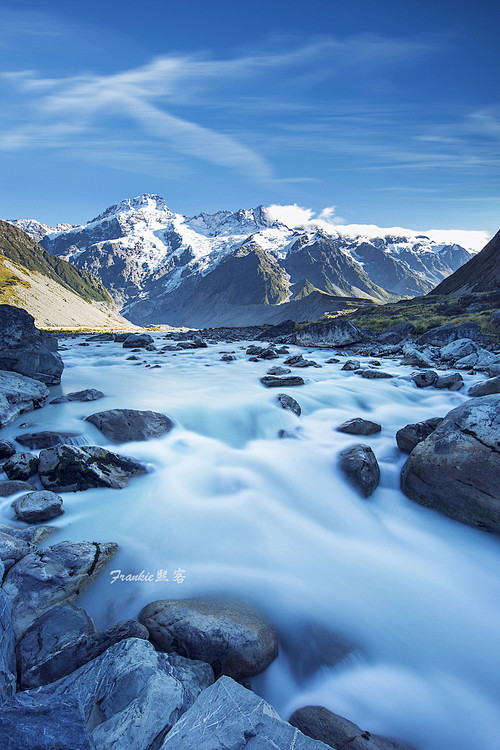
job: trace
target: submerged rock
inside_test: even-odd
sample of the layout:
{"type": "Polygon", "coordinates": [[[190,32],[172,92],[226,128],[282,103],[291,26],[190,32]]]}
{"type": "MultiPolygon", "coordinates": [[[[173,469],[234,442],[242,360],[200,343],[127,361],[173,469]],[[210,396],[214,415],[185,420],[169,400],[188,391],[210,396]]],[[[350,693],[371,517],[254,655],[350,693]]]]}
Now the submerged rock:
{"type": "Polygon", "coordinates": [[[284,393],[282,394],[278,394],[277,398],[281,405],[283,409],[290,411],[298,416],[302,415],[301,414],[301,408],[297,401],[290,396],[284,393]]]}
{"type": "Polygon", "coordinates": [[[34,324],[34,318],[23,309],[3,304],[0,308],[0,370],[15,372],[41,382],[48,385],[60,383],[62,371],[64,366],[61,358],[57,351],[58,343],[56,337],[51,334],[38,330],[34,324]]]}
{"type": "Polygon", "coordinates": [[[359,491],[363,497],[367,498],[372,495],[379,483],[380,477],[380,471],[378,463],[373,451],[368,445],[358,444],[342,450],[339,456],[339,466],[349,480],[359,491]]]}
{"type": "Polygon", "coordinates": [[[358,417],[346,421],[337,427],[336,431],[350,434],[361,435],[369,435],[377,433],[381,431],[381,425],[378,423],[358,417]]]}
{"type": "Polygon", "coordinates": [[[62,492],[76,491],[99,487],[108,487],[116,489],[120,489],[126,486],[130,478],[140,474],[145,473],[146,469],[143,465],[131,458],[119,455],[97,446],[89,446],[81,447],[62,445],[40,451],[39,462],[39,471],[41,483],[45,489],[62,492]]]}
{"type": "Polygon", "coordinates": [[[30,523],[42,523],[53,519],[63,514],[63,500],[59,495],[47,490],[42,491],[37,491],[24,495],[13,502],[12,507],[18,520],[30,523]]]}
{"type": "Polygon", "coordinates": [[[81,433],[42,431],[37,433],[24,433],[16,437],[16,441],[23,446],[35,450],[43,449],[63,444],[74,444],[75,440],[82,435],[81,433]]]}
{"type": "Polygon", "coordinates": [[[194,598],[183,600],[162,600],[153,602],[142,609],[137,619],[148,628],[151,641],[159,650],[178,653],[192,659],[199,659],[212,665],[216,674],[224,674],[240,680],[259,674],[275,659],[278,653],[278,640],[275,628],[258,613],[247,605],[231,601],[206,598],[194,598]]]}
{"type": "Polygon", "coordinates": [[[129,409],[114,409],[89,415],[86,420],[97,427],[109,440],[120,443],[145,440],[161,436],[167,433],[174,427],[174,423],[166,416],[158,412],[129,409]]]}
{"type": "Polygon", "coordinates": [[[260,378],[260,382],[266,387],[291,387],[295,386],[304,385],[305,383],[302,377],[298,376],[293,376],[288,376],[281,377],[271,376],[265,376],[260,378]]]}
{"type": "Polygon", "coordinates": [[[11,480],[6,481],[0,481],[0,497],[7,497],[22,491],[35,491],[36,489],[35,485],[25,481],[11,480]]]}
{"type": "Polygon", "coordinates": [[[42,383],[37,380],[18,374],[4,371],[0,371],[0,428],[6,426],[12,422],[20,415],[26,412],[43,407],[49,394],[48,388],[42,383]]]}
{"type": "Polygon", "coordinates": [[[75,401],[80,402],[91,402],[105,397],[105,394],[101,391],[94,388],[68,393],[67,395],[58,397],[50,402],[52,404],[57,404],[75,401]]]}
{"type": "Polygon", "coordinates": [[[413,449],[401,472],[401,483],[404,493],[411,499],[427,507],[432,508],[466,524],[500,533],[500,486],[498,480],[500,473],[500,395],[490,395],[470,400],[449,412],[436,429],[413,449]]]}

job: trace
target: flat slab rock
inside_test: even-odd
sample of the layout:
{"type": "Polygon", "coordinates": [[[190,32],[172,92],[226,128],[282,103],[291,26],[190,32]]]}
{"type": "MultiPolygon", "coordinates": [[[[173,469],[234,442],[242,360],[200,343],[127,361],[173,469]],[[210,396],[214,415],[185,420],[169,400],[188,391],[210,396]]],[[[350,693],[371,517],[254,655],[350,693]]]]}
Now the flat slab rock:
{"type": "Polygon", "coordinates": [[[491,395],[472,399],[449,412],[436,429],[413,449],[401,472],[401,485],[404,492],[410,499],[469,525],[500,533],[500,485],[498,479],[500,475],[500,395],[491,395]]]}
{"type": "Polygon", "coordinates": [[[182,600],[162,600],[153,602],[142,609],[137,619],[148,628],[151,642],[161,651],[173,651],[188,658],[201,660],[213,665],[216,675],[225,674],[240,680],[259,674],[275,659],[278,653],[278,639],[274,627],[257,612],[247,605],[231,601],[206,598],[193,598],[182,600]]]}
{"type": "Polygon", "coordinates": [[[167,735],[159,750],[222,750],[244,750],[273,750],[329,750],[327,745],[309,738],[280,718],[273,708],[261,698],[228,677],[224,675],[214,684],[203,691],[188,711],[183,714],[167,735]]]}
{"type": "Polygon", "coordinates": [[[35,433],[26,433],[16,436],[16,440],[19,444],[32,450],[39,450],[63,444],[75,444],[77,438],[80,437],[81,433],[66,432],[42,431],[35,433]]]}
{"type": "Polygon", "coordinates": [[[115,409],[93,414],[85,419],[94,425],[110,440],[117,443],[122,443],[132,441],[140,441],[162,436],[167,433],[174,427],[174,423],[167,416],[157,412],[128,409],[115,409]]]}
{"type": "Polygon", "coordinates": [[[11,372],[0,371],[0,428],[6,426],[15,420],[18,416],[22,414],[44,406],[49,394],[47,386],[35,379],[11,372]]]}
{"type": "Polygon", "coordinates": [[[286,376],[282,377],[272,376],[265,376],[259,379],[264,386],[269,388],[274,387],[290,387],[304,385],[305,383],[302,377],[298,376],[286,376]]]}

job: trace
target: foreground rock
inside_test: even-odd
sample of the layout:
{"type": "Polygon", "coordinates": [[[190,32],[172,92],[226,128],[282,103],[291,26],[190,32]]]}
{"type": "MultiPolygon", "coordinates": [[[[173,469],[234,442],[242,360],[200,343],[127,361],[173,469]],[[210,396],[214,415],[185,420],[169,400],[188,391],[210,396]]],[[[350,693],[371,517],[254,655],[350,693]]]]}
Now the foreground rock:
{"type": "Polygon", "coordinates": [[[42,541],[49,536],[55,531],[55,527],[44,526],[28,527],[22,528],[12,526],[8,524],[0,523],[0,532],[21,540],[27,542],[28,544],[35,545],[42,541]]]}
{"type": "Polygon", "coordinates": [[[0,746],[7,748],[41,748],[45,750],[76,750],[82,746],[102,750],[149,750],[160,747],[164,737],[177,720],[193,703],[201,691],[213,682],[213,674],[209,665],[190,661],[173,654],[158,654],[148,641],[132,638],[114,645],[98,657],[66,677],[32,691],[17,694],[0,708],[0,746]],[[90,736],[88,745],[68,744],[63,731],[65,727],[70,737],[73,730],[71,726],[64,727],[65,707],[79,707],[73,715],[83,741],[85,733],[80,727],[85,727],[90,736]],[[43,744],[50,731],[57,732],[58,742],[43,744]],[[17,723],[9,719],[17,708],[17,723]],[[41,716],[39,711],[43,706],[51,709],[41,716]]]}
{"type": "Polygon", "coordinates": [[[93,414],[85,419],[94,425],[110,440],[117,443],[122,443],[132,441],[141,441],[161,436],[169,432],[174,426],[173,422],[166,416],[158,412],[129,409],[115,409],[93,414]]]}
{"type": "Polygon", "coordinates": [[[364,337],[363,333],[352,323],[342,318],[338,318],[328,323],[313,323],[302,328],[296,333],[296,343],[303,346],[340,347],[349,345],[361,342],[364,337]]]}
{"type": "Polygon", "coordinates": [[[126,486],[130,478],[146,472],[145,467],[133,459],[113,453],[103,448],[95,446],[78,447],[66,445],[62,445],[40,451],[39,460],[39,471],[41,483],[45,489],[61,492],[69,492],[101,487],[120,489],[126,486]]]}
{"type": "Polygon", "coordinates": [[[500,395],[491,395],[471,400],[449,412],[433,433],[414,448],[403,468],[401,476],[402,489],[409,498],[427,507],[432,508],[466,524],[500,533],[500,485],[498,481],[500,474],[500,395]]]}
{"type": "Polygon", "coordinates": [[[14,480],[27,481],[38,472],[38,457],[33,454],[25,452],[21,452],[15,454],[3,464],[2,469],[10,480],[14,480]]]}
{"type": "Polygon", "coordinates": [[[53,519],[63,514],[63,499],[55,493],[46,490],[44,491],[37,491],[24,495],[13,502],[12,506],[18,520],[28,523],[43,523],[53,519]]]}
{"type": "Polygon", "coordinates": [[[29,553],[32,548],[27,542],[4,533],[0,532],[0,560],[4,567],[5,571],[7,571],[17,562],[29,553]]]}
{"type": "Polygon", "coordinates": [[[369,435],[379,433],[381,430],[381,425],[378,423],[358,417],[346,421],[337,427],[335,431],[357,435],[369,435]]]}
{"type": "Polygon", "coordinates": [[[480,382],[475,384],[470,387],[468,391],[468,395],[472,397],[478,397],[500,393],[500,375],[480,382]]]}
{"type": "Polygon", "coordinates": [[[219,679],[215,684],[203,691],[194,704],[176,723],[161,746],[161,750],[222,750],[241,750],[245,747],[266,750],[276,749],[283,750],[327,750],[327,746],[303,735],[300,731],[281,719],[271,706],[253,692],[224,676],[219,679]]]}
{"type": "Polygon", "coordinates": [[[12,622],[17,641],[33,623],[37,619],[48,610],[64,602],[71,603],[84,588],[90,584],[119,548],[113,543],[79,542],[80,543],[62,542],[51,547],[33,551],[26,555],[10,569],[4,579],[3,588],[12,601],[12,622]]]}
{"type": "Polygon", "coordinates": [[[183,600],[165,600],[155,601],[143,608],[137,619],[148,628],[151,641],[159,650],[178,653],[192,659],[199,659],[212,665],[217,676],[223,674],[242,680],[260,673],[276,658],[278,651],[277,635],[273,626],[254,610],[248,606],[230,601],[204,598],[194,598],[183,600]]]}
{"type": "Polygon", "coordinates": [[[8,459],[16,452],[16,448],[10,441],[0,440],[0,460],[8,459]]]}
{"type": "Polygon", "coordinates": [[[295,711],[290,718],[290,724],[296,727],[307,736],[316,739],[337,750],[414,750],[410,746],[388,738],[373,734],[362,729],[352,722],[336,714],[321,706],[308,706],[295,711]]]}
{"type": "Polygon", "coordinates": [[[440,416],[439,418],[432,418],[416,423],[409,424],[399,430],[396,434],[396,441],[400,450],[406,453],[410,453],[416,445],[428,437],[437,427],[441,423],[442,419],[440,416]]]}
{"type": "Polygon", "coordinates": [[[34,326],[34,318],[24,310],[8,305],[0,305],[0,370],[4,370],[18,373],[42,382],[48,385],[59,384],[64,365],[60,356],[57,352],[58,343],[56,338],[51,334],[40,331],[34,326]]]}
{"type": "Polygon", "coordinates": [[[11,601],[4,591],[0,588],[0,704],[16,692],[16,663],[14,647],[15,645],[15,639],[11,619],[11,601]]]}
{"type": "Polygon", "coordinates": [[[0,428],[5,426],[11,423],[21,414],[43,407],[49,394],[48,388],[37,380],[17,374],[0,370],[0,428]]]}
{"type": "Polygon", "coordinates": [[[288,376],[283,377],[269,376],[265,376],[259,379],[264,386],[269,388],[274,387],[290,387],[304,385],[305,383],[302,377],[298,376],[293,376],[288,376]]]}
{"type": "Polygon", "coordinates": [[[339,466],[349,480],[358,490],[363,497],[367,498],[372,495],[379,483],[380,477],[380,471],[378,463],[372,449],[368,445],[358,444],[342,450],[339,456],[339,466]]]}

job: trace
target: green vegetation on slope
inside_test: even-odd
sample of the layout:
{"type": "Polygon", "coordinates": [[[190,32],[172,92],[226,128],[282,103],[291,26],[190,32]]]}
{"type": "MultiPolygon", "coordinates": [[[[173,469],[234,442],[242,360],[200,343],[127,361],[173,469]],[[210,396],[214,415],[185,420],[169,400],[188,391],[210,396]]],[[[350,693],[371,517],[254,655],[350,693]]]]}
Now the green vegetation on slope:
{"type": "Polygon", "coordinates": [[[38,271],[79,295],[88,302],[95,301],[104,302],[115,307],[112,298],[100,280],[66,261],[50,254],[24,232],[5,221],[0,220],[0,251],[5,257],[31,271],[38,271]]]}
{"type": "Polygon", "coordinates": [[[19,285],[29,289],[29,283],[19,277],[6,265],[5,261],[7,260],[4,255],[0,255],[0,304],[9,304],[15,295],[15,287],[19,285]]]}

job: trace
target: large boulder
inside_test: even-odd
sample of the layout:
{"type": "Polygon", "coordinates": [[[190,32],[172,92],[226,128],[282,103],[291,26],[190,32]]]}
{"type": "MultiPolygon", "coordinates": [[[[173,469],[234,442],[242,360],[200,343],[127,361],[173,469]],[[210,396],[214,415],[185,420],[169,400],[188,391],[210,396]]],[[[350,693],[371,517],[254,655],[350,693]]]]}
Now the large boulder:
{"type": "Polygon", "coordinates": [[[490,395],[470,400],[449,412],[436,429],[413,449],[402,470],[401,477],[402,489],[409,498],[427,507],[432,508],[464,523],[500,533],[500,486],[498,480],[500,473],[500,395],[490,395]]]}
{"type": "Polygon", "coordinates": [[[357,326],[341,317],[339,317],[327,323],[312,323],[298,330],[296,334],[296,344],[305,346],[336,347],[348,346],[360,342],[364,339],[364,335],[357,326]]]}
{"type": "Polygon", "coordinates": [[[224,674],[240,680],[259,674],[276,658],[278,651],[278,642],[275,628],[253,609],[245,605],[231,601],[203,598],[194,598],[183,600],[162,600],[153,602],[142,609],[137,619],[148,628],[151,642],[161,651],[173,651],[189,658],[202,660],[212,665],[216,674],[224,674]]]}
{"type": "Polygon", "coordinates": [[[18,373],[29,377],[47,384],[59,384],[64,365],[60,356],[57,351],[58,345],[56,337],[51,334],[40,331],[34,326],[34,318],[24,310],[8,305],[0,305],[0,369],[18,373]]]}
{"type": "Polygon", "coordinates": [[[362,729],[348,719],[336,714],[321,706],[306,706],[295,711],[290,718],[290,724],[296,727],[306,735],[322,742],[336,750],[414,750],[410,746],[389,738],[383,737],[362,729]]]}
{"type": "Polygon", "coordinates": [[[145,348],[153,343],[153,337],[148,334],[144,333],[140,333],[136,334],[129,334],[124,340],[122,344],[123,348],[145,348]]]}
{"type": "Polygon", "coordinates": [[[466,338],[478,341],[482,339],[481,328],[476,322],[468,321],[457,326],[448,324],[428,330],[417,339],[418,344],[434,345],[443,347],[456,340],[466,338]]]}
{"type": "MultiPolygon", "coordinates": [[[[79,706],[80,714],[89,731],[96,750],[149,750],[160,747],[165,736],[178,719],[194,702],[201,691],[213,682],[213,672],[209,665],[188,660],[176,655],[158,653],[148,641],[130,637],[110,647],[104,653],[65,677],[47,685],[17,694],[17,703],[23,705],[52,705],[52,722],[58,715],[61,701],[79,706]]],[[[2,712],[10,709],[15,700],[11,699],[0,708],[0,727],[3,720],[2,712]]],[[[47,750],[76,748],[72,746],[54,744],[41,747],[47,750]]],[[[38,748],[36,744],[14,744],[15,748],[38,748]]],[[[10,748],[8,743],[0,733],[0,746],[10,748]]],[[[17,738],[16,727],[11,725],[12,737],[17,738]]]]}
{"type": "Polygon", "coordinates": [[[166,737],[159,750],[222,750],[242,750],[246,748],[256,750],[286,749],[291,750],[328,750],[328,746],[304,736],[300,731],[281,719],[273,708],[256,694],[240,685],[227,676],[223,676],[212,686],[204,690],[188,711],[176,723],[166,737]]]}
{"type": "Polygon", "coordinates": [[[166,416],[158,412],[129,409],[114,409],[89,415],[86,420],[97,427],[107,439],[117,443],[122,443],[132,441],[141,441],[161,436],[169,432],[174,426],[173,422],[166,416]]]}
{"type": "Polygon", "coordinates": [[[100,487],[108,487],[116,489],[120,489],[126,486],[130,478],[146,471],[143,465],[131,458],[119,455],[97,446],[91,446],[79,447],[67,445],[61,445],[40,451],[39,460],[39,471],[41,483],[45,489],[61,492],[77,491],[100,487]]]}
{"type": "Polygon", "coordinates": [[[15,641],[11,618],[11,601],[5,592],[0,587],[0,704],[16,692],[16,663],[14,647],[15,641]]]}
{"type": "Polygon", "coordinates": [[[0,428],[12,423],[20,414],[42,407],[45,403],[49,394],[48,388],[42,383],[37,380],[17,374],[0,370],[0,428]]]}
{"type": "Polygon", "coordinates": [[[344,449],[339,455],[339,466],[348,479],[357,489],[364,498],[371,496],[379,484],[380,476],[380,471],[378,463],[374,453],[370,446],[361,444],[357,444],[344,449]]]}
{"type": "Polygon", "coordinates": [[[12,621],[17,641],[26,631],[43,613],[60,604],[74,601],[80,592],[93,581],[118,549],[117,545],[113,543],[79,542],[62,542],[51,547],[33,551],[26,555],[9,570],[4,579],[3,588],[12,600],[12,621]]]}

